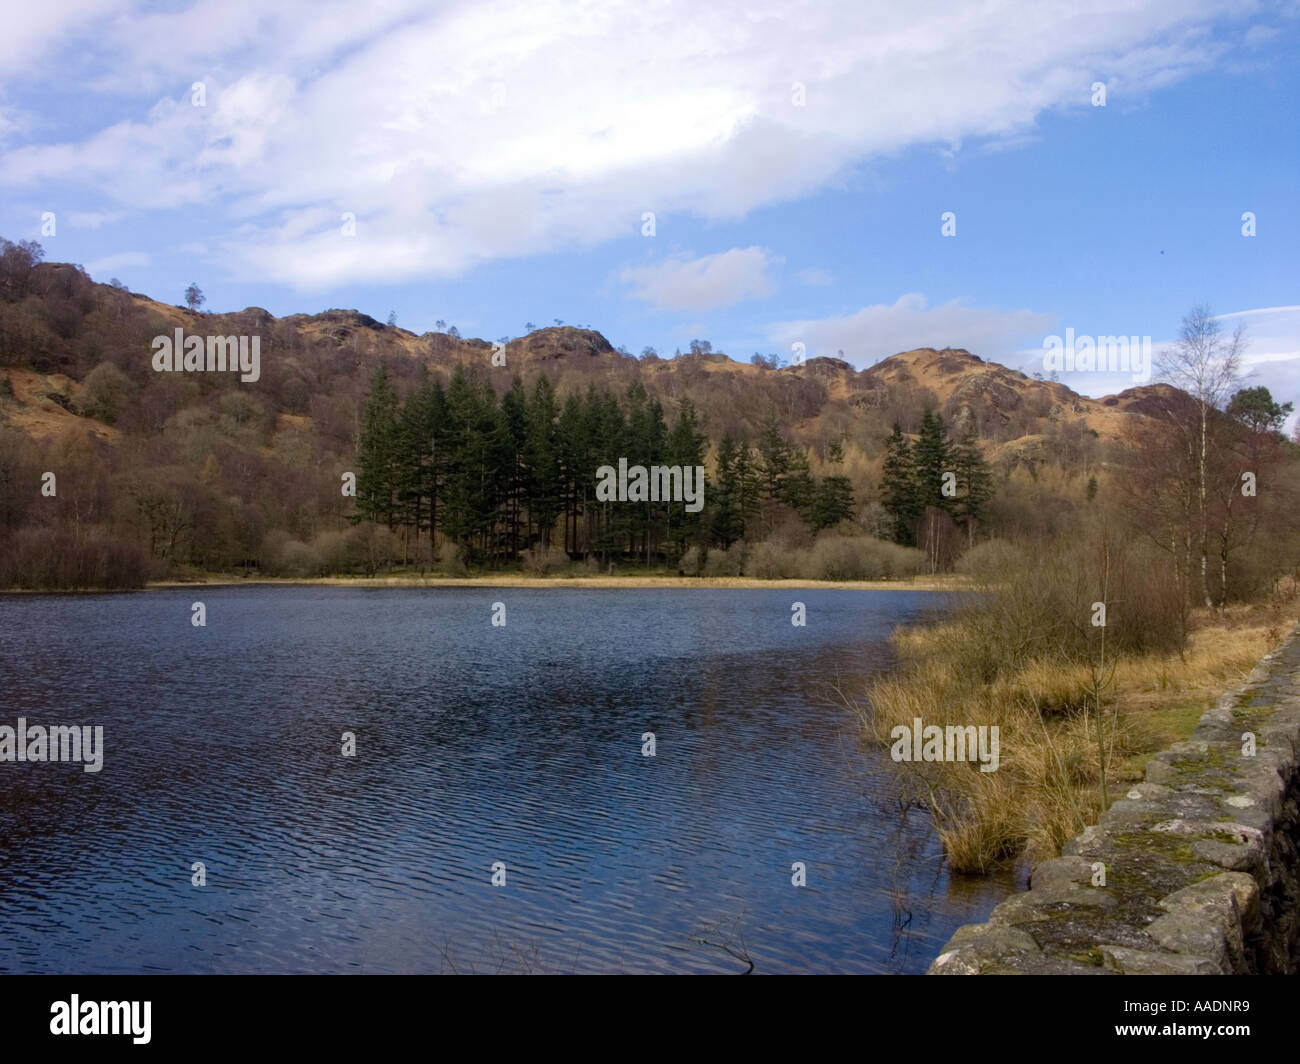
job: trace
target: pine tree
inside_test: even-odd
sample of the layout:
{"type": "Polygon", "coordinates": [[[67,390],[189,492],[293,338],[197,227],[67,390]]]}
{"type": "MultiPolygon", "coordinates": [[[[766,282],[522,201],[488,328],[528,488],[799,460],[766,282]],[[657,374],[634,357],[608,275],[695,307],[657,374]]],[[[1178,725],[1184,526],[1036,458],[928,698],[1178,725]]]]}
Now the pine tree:
{"type": "Polygon", "coordinates": [[[817,486],[811,510],[811,527],[814,532],[833,527],[843,521],[852,519],[854,512],[853,490],[849,478],[841,475],[832,475],[824,478],[817,486]]]}
{"type": "Polygon", "coordinates": [[[914,480],[917,500],[923,510],[931,507],[947,512],[952,511],[952,498],[942,494],[943,474],[954,471],[946,430],[941,416],[928,409],[924,413],[919,435],[912,451],[914,480]]]}
{"type": "MultiPolygon", "coordinates": [[[[643,384],[638,380],[633,380],[626,390],[627,413],[622,442],[619,452],[620,456],[626,457],[629,468],[639,464],[646,464],[647,427],[646,422],[648,396],[643,384]]],[[[619,508],[618,519],[626,538],[622,543],[624,553],[636,555],[644,528],[645,518],[643,509],[622,504],[619,508]]]]}
{"type": "Polygon", "coordinates": [[[912,451],[916,499],[921,508],[924,532],[921,544],[928,554],[932,572],[937,571],[939,564],[943,515],[952,516],[955,497],[944,493],[945,484],[952,481],[944,475],[955,473],[945,426],[942,417],[928,409],[924,413],[917,441],[912,451]]]}
{"type": "MultiPolygon", "coordinates": [[[[645,437],[641,444],[642,462],[648,469],[656,465],[665,464],[667,453],[668,431],[661,402],[655,398],[647,405],[644,420],[645,437]]],[[[656,501],[648,499],[643,505],[642,549],[647,568],[649,567],[652,550],[657,552],[659,540],[665,532],[666,520],[671,500],[660,499],[656,501]]]]}
{"type": "Polygon", "coordinates": [[[787,470],[779,481],[777,499],[797,512],[806,523],[810,520],[811,510],[815,498],[816,488],[806,453],[802,450],[790,450],[787,463],[787,470]]]}
{"type": "Polygon", "coordinates": [[[744,523],[741,511],[740,456],[741,446],[734,436],[727,432],[719,443],[716,461],[716,486],[710,501],[710,531],[712,538],[719,542],[724,550],[744,535],[744,523]]]}
{"type": "Polygon", "coordinates": [[[448,421],[447,426],[447,478],[444,507],[443,526],[446,537],[462,547],[467,546],[468,531],[472,523],[469,517],[469,496],[466,452],[470,427],[474,417],[472,407],[475,396],[463,367],[455,366],[447,390],[448,421]]]}
{"type": "Polygon", "coordinates": [[[967,530],[968,546],[973,545],[974,527],[983,514],[985,505],[994,493],[993,482],[986,463],[977,445],[973,426],[957,445],[952,448],[950,456],[953,471],[956,475],[957,498],[947,500],[953,504],[951,511],[956,522],[967,530]]]}
{"type": "Polygon", "coordinates": [[[449,467],[449,419],[447,395],[441,381],[436,379],[429,384],[427,401],[423,403],[422,445],[427,449],[428,460],[424,465],[423,489],[428,498],[431,559],[437,560],[437,538],[441,517],[440,504],[443,500],[449,467]]]}
{"type": "MultiPolygon", "coordinates": [[[[688,470],[693,478],[695,467],[703,468],[708,441],[699,429],[698,416],[690,400],[684,399],[679,403],[678,418],[667,440],[667,463],[682,467],[684,476],[688,470]]],[[[671,561],[678,560],[690,544],[699,538],[703,512],[688,512],[684,504],[669,506],[666,536],[671,545],[671,561]]],[[[696,482],[696,490],[708,495],[705,483],[696,482]]]]}
{"type": "Polygon", "coordinates": [[[495,558],[500,546],[494,542],[494,531],[501,502],[505,495],[511,458],[510,436],[505,417],[489,384],[471,379],[459,365],[454,372],[448,390],[449,435],[449,465],[447,499],[444,526],[445,533],[474,557],[495,558]]]}
{"type": "Polygon", "coordinates": [[[791,468],[791,451],[782,434],[775,417],[769,417],[762,430],[758,443],[761,473],[765,498],[776,499],[780,496],[783,481],[791,468]]]}
{"type": "Polygon", "coordinates": [[[893,519],[893,541],[906,546],[916,546],[916,525],[922,511],[916,489],[916,480],[911,446],[896,422],[887,441],[881,488],[881,503],[893,519]]]}
{"type": "Polygon", "coordinates": [[[506,531],[508,537],[510,558],[515,560],[520,549],[521,531],[524,526],[524,512],[530,501],[530,484],[528,451],[530,438],[529,427],[528,402],[521,379],[516,374],[509,389],[502,395],[500,403],[511,454],[510,466],[506,479],[504,504],[506,531]]]}
{"type": "Polygon", "coordinates": [[[529,521],[535,527],[543,550],[549,546],[551,531],[561,511],[562,488],[557,420],[558,415],[553,387],[548,377],[538,376],[527,409],[527,437],[528,499],[529,521]]]}
{"type": "Polygon", "coordinates": [[[746,441],[742,439],[737,456],[736,473],[738,510],[740,517],[740,534],[739,538],[743,539],[760,511],[762,499],[762,475],[758,459],[746,441]]]}
{"type": "MultiPolygon", "coordinates": [[[[595,470],[602,465],[617,466],[619,456],[626,456],[627,422],[622,409],[615,398],[606,392],[596,396],[592,416],[593,461],[589,472],[590,482],[594,485],[595,470]]],[[[603,559],[612,563],[612,554],[624,542],[627,526],[625,510],[620,504],[605,502],[600,504],[592,541],[593,548],[603,559]]]]}
{"type": "Polygon", "coordinates": [[[396,494],[399,481],[398,458],[398,400],[384,365],[380,363],[372,374],[369,391],[364,405],[358,451],[357,494],[353,522],[370,521],[387,524],[391,529],[396,519],[396,494]]]}
{"type": "Polygon", "coordinates": [[[426,494],[424,480],[426,453],[422,438],[427,417],[425,409],[429,396],[429,384],[426,367],[422,367],[423,375],[419,388],[402,404],[396,425],[396,488],[397,520],[404,530],[404,544],[407,563],[410,559],[410,533],[415,537],[415,552],[419,553],[419,537],[426,524],[426,494]]]}
{"type": "Polygon", "coordinates": [[[587,424],[582,400],[577,394],[570,394],[563,403],[557,421],[557,457],[560,474],[562,512],[564,517],[563,548],[572,554],[578,553],[578,518],[585,508],[586,498],[583,480],[589,443],[585,437],[587,424]]]}

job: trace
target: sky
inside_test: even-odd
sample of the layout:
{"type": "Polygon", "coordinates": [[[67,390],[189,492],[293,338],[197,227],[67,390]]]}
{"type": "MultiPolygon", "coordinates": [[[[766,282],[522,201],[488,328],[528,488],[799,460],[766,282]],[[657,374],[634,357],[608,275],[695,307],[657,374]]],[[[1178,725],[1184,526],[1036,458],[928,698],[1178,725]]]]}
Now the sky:
{"type": "MultiPolygon", "coordinates": [[[[954,346],[1031,373],[1042,371],[1049,336],[1148,336],[1158,355],[1195,305],[1208,305],[1227,331],[1246,325],[1248,382],[1300,404],[1300,4],[1166,0],[1039,2],[665,0],[407,2],[200,0],[191,4],[61,0],[9,9],[0,43],[0,236],[40,241],[49,261],[70,261],[168,303],[197,281],[214,312],[260,306],[277,315],[350,307],[421,334],[444,321],[468,337],[518,337],[530,323],[590,326],[635,354],[650,345],[665,357],[701,338],[735,358],[839,356],[861,369],[903,349],[954,346]]],[[[1133,373],[1061,372],[1074,390],[1100,396],[1137,384],[1133,373]]]]}

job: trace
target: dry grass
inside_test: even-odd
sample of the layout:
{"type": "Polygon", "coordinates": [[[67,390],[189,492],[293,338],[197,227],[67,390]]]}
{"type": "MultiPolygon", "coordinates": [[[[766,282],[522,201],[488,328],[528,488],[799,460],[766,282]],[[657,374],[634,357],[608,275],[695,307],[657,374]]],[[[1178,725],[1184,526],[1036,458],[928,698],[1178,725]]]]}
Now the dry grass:
{"type": "Polygon", "coordinates": [[[1114,671],[1100,698],[1104,744],[1099,747],[1097,698],[1091,666],[1068,656],[1044,653],[1018,654],[1012,646],[993,647],[971,628],[969,612],[926,628],[898,631],[894,640],[902,667],[877,681],[869,690],[867,704],[858,707],[868,737],[888,747],[891,728],[921,718],[926,724],[998,726],[1000,741],[1000,768],[983,774],[975,762],[898,763],[906,795],[930,809],[953,871],[981,875],[1006,858],[1022,854],[1033,862],[1058,854],[1062,844],[1096,819],[1101,809],[1101,755],[1104,748],[1111,801],[1143,776],[1145,762],[1158,750],[1191,734],[1204,711],[1227,689],[1240,685],[1262,656],[1294,628],[1300,616],[1300,600],[1294,586],[1286,586],[1267,603],[1229,608],[1223,615],[1193,614],[1191,634],[1182,653],[1123,653],[1113,659],[1114,671]]]}

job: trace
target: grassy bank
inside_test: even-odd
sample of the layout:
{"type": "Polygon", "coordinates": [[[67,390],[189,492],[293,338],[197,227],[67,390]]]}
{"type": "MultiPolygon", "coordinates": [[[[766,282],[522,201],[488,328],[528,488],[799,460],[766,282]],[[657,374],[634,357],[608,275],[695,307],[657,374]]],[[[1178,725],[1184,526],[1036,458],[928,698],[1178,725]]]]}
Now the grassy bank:
{"type": "Polygon", "coordinates": [[[1112,555],[1104,575],[1076,557],[1068,560],[1048,550],[1002,558],[975,577],[986,593],[958,604],[950,617],[926,627],[895,633],[901,667],[873,685],[859,709],[868,737],[888,747],[893,729],[919,718],[926,724],[999,727],[1000,763],[996,771],[982,773],[975,761],[898,762],[906,794],[931,810],[952,869],[967,873],[985,873],[1000,861],[1021,855],[1035,861],[1057,854],[1062,844],[1099,816],[1105,794],[1112,802],[1140,778],[1149,755],[1191,734],[1201,715],[1227,689],[1240,684],[1258,661],[1296,625],[1300,609],[1294,580],[1283,582],[1259,603],[1230,606],[1220,612],[1183,610],[1159,601],[1152,559],[1139,553],[1112,555]],[[1102,647],[1103,630],[1088,623],[1092,604],[1105,580],[1110,581],[1109,645],[1102,647]]]}

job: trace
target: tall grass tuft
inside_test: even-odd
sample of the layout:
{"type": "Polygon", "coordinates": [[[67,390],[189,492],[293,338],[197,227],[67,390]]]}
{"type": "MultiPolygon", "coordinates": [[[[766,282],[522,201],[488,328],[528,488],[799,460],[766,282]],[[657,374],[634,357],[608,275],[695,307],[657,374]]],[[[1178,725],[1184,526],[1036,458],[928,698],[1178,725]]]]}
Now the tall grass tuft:
{"type": "Polygon", "coordinates": [[[1130,677],[1125,667],[1144,660],[1144,676],[1154,672],[1149,660],[1183,651],[1186,618],[1172,578],[1159,559],[1140,544],[1115,542],[1099,527],[1045,544],[989,544],[964,564],[979,592],[964,597],[947,617],[928,627],[895,633],[900,668],[872,683],[860,712],[868,736],[886,746],[892,728],[919,718],[926,724],[999,727],[1001,755],[998,771],[983,774],[976,763],[899,763],[909,795],[930,809],[953,871],[982,874],[1007,857],[1022,852],[1035,859],[1049,856],[1096,815],[1104,801],[1108,767],[1136,753],[1151,736],[1122,715],[1114,693],[1130,677]],[[1106,627],[1093,626],[1094,603],[1106,602],[1106,627]]]}

